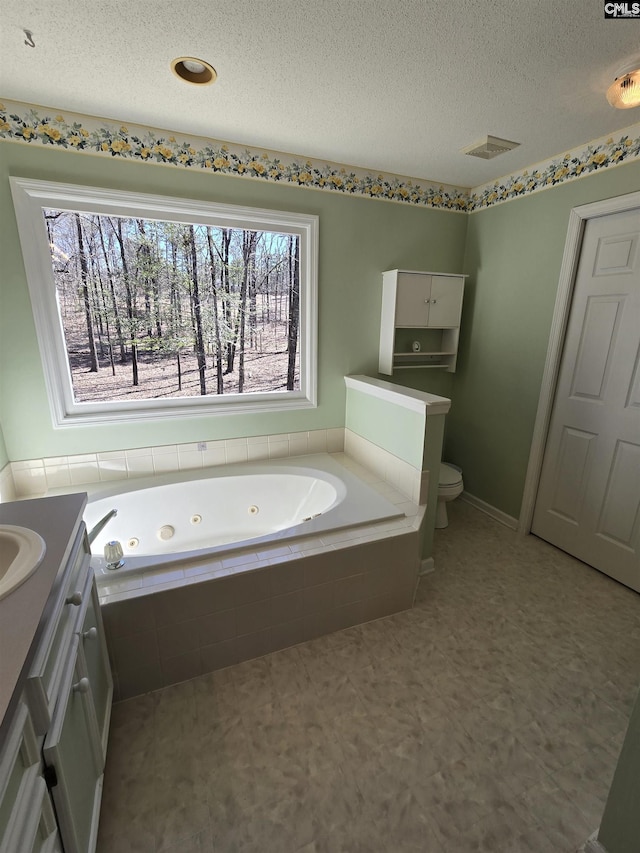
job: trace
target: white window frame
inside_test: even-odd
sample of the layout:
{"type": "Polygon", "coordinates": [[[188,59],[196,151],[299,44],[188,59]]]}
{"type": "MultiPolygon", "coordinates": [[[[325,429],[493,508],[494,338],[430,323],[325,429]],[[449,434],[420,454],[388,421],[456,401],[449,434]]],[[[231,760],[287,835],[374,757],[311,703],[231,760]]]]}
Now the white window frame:
{"type": "Polygon", "coordinates": [[[263,413],[317,407],[317,284],[319,220],[317,216],[178,198],[12,177],[10,181],[33,312],[54,428],[122,422],[136,422],[162,418],[190,417],[224,413],[263,413]],[[43,209],[53,209],[223,227],[267,231],[297,235],[300,239],[300,390],[216,395],[155,400],[75,402],[57,296],[43,209]]]}

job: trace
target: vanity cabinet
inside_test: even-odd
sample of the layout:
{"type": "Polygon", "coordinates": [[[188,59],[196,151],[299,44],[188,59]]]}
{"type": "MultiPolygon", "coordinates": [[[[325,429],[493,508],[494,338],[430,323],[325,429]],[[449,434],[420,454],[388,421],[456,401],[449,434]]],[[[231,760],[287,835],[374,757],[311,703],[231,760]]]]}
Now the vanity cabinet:
{"type": "Polygon", "coordinates": [[[84,610],[82,584],[86,582],[88,570],[88,559],[82,536],[78,536],[74,542],[63,580],[55,595],[53,611],[44,628],[34,660],[29,671],[25,688],[37,735],[45,735],[49,729],[60,690],[62,679],[67,666],[71,645],[75,634],[78,630],[78,610],[84,610]]]}
{"type": "Polygon", "coordinates": [[[395,370],[410,368],[440,368],[454,373],[456,365],[465,275],[398,270],[391,270],[383,273],[383,286],[380,337],[379,372],[391,376],[395,370]]]}
{"type": "Polygon", "coordinates": [[[12,708],[10,723],[0,744],[0,853],[93,853],[96,843],[113,687],[104,631],[93,573],[89,564],[89,549],[83,524],[76,525],[74,537],[68,549],[65,564],[58,573],[49,597],[20,686],[20,698],[12,708]]]}
{"type": "Polygon", "coordinates": [[[44,741],[43,756],[47,771],[51,776],[51,792],[66,853],[86,853],[95,849],[104,765],[102,747],[95,724],[95,710],[80,637],[76,637],[71,652],[52,726],[44,741]]]}
{"type": "Polygon", "coordinates": [[[94,728],[100,748],[100,759],[103,769],[106,762],[107,747],[113,690],[113,683],[105,636],[96,584],[92,576],[91,583],[86,595],[86,608],[79,637],[80,653],[84,662],[82,677],[88,679],[91,690],[91,706],[94,714],[94,728]]]}
{"type": "Polygon", "coordinates": [[[0,757],[0,827],[3,831],[0,837],[0,853],[62,853],[62,847],[52,805],[42,772],[39,745],[26,702],[22,698],[16,710],[11,730],[0,757]]]}

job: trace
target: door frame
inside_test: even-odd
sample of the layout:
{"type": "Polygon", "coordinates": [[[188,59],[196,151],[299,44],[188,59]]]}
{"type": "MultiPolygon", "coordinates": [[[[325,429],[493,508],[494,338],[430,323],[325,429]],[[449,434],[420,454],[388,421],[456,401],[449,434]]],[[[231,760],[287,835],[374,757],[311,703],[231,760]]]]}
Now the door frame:
{"type": "Polygon", "coordinates": [[[560,272],[555,304],[531,445],[518,526],[518,533],[529,534],[531,528],[556,389],[570,311],[572,304],[577,270],[582,248],[584,232],[588,220],[640,207],[640,191],[576,207],[570,211],[567,234],[560,272]]]}

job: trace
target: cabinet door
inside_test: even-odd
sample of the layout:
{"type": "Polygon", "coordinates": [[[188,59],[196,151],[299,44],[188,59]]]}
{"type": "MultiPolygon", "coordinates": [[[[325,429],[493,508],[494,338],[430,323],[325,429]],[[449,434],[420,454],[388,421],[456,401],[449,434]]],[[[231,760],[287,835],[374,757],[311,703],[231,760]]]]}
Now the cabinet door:
{"type": "Polygon", "coordinates": [[[100,608],[94,579],[89,588],[85,594],[88,601],[87,608],[81,632],[81,640],[96,718],[97,725],[102,745],[103,761],[106,761],[106,753],[113,688],[113,684],[100,608]]]}
{"type": "Polygon", "coordinates": [[[399,272],[397,279],[395,327],[407,327],[411,328],[422,327],[429,325],[431,276],[427,274],[399,272]]]}
{"type": "Polygon", "coordinates": [[[24,825],[28,819],[34,787],[40,775],[38,743],[26,703],[21,697],[0,754],[0,853],[15,853],[19,848],[18,841],[25,833],[24,825]]]}
{"type": "Polygon", "coordinates": [[[431,281],[428,325],[433,328],[457,327],[460,323],[464,281],[462,277],[432,275],[431,281]]]}
{"type": "Polygon", "coordinates": [[[53,853],[62,849],[55,818],[46,785],[38,766],[33,766],[26,777],[27,785],[25,791],[16,803],[16,819],[9,823],[0,847],[3,853],[53,853]]]}
{"type": "Polygon", "coordinates": [[[102,746],[96,724],[90,687],[86,672],[80,638],[76,636],[72,649],[73,653],[67,669],[49,733],[44,741],[43,754],[45,763],[55,771],[55,783],[51,788],[65,853],[90,853],[95,849],[99,811],[102,789],[102,746]]]}

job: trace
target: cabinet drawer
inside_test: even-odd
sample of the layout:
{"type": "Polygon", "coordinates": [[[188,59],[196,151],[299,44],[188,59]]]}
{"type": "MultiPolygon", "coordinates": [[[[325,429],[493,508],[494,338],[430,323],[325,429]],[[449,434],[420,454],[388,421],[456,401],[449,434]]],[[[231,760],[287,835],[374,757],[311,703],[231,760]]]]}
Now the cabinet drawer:
{"type": "Polygon", "coordinates": [[[85,548],[84,528],[81,528],[73,547],[68,570],[60,589],[53,612],[41,641],[26,683],[26,692],[36,732],[40,735],[46,734],[50,724],[74,633],[78,631],[83,619],[87,603],[86,596],[83,592],[89,571],[89,555],[85,548]]]}

